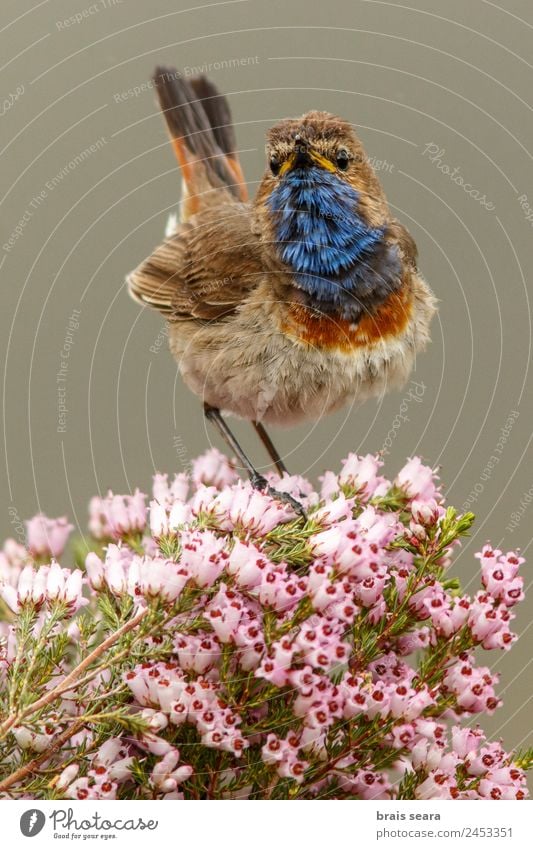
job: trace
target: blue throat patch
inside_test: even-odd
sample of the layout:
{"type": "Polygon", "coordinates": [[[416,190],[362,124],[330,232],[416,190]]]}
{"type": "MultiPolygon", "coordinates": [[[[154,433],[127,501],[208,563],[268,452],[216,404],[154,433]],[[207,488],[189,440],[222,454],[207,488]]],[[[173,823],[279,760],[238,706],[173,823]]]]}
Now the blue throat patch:
{"type": "Polygon", "coordinates": [[[310,299],[328,311],[337,311],[347,318],[357,318],[363,310],[380,303],[400,285],[401,263],[396,245],[387,243],[385,236],[386,227],[371,228],[358,213],[359,193],[336,175],[317,166],[309,166],[292,170],[278,184],[267,201],[273,215],[278,254],[283,261],[292,268],[297,286],[306,292],[310,299]]]}

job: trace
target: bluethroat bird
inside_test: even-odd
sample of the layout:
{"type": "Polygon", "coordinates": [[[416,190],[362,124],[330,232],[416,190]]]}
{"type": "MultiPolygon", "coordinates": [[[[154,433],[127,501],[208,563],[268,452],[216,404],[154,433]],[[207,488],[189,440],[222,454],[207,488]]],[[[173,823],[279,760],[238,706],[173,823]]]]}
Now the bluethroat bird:
{"type": "MultiPolygon", "coordinates": [[[[203,76],[186,79],[175,69],[158,67],[153,81],[182,175],[181,215],[173,233],[126,279],[133,298],[160,311],[168,319],[170,346],[186,385],[203,400],[206,417],[214,423],[248,472],[253,486],[268,490],[267,480],[258,473],[228,426],[222,413],[229,412],[252,422],[280,475],[287,471],[263,425],[286,425],[319,417],[351,401],[359,402],[405,383],[417,354],[429,340],[429,325],[435,310],[435,299],[417,269],[417,246],[406,228],[391,215],[384,192],[350,123],[324,111],[314,111],[278,122],[267,134],[267,167],[254,200],[250,202],[238,155],[230,110],[226,98],[203,76]]],[[[272,494],[299,506],[289,496],[271,490],[272,494]]]]}

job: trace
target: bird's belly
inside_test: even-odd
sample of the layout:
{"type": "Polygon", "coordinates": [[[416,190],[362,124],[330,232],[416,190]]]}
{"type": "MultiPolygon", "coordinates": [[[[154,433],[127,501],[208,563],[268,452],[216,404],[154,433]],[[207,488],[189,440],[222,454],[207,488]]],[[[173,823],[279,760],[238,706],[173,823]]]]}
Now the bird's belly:
{"type": "Polygon", "coordinates": [[[406,336],[384,337],[368,345],[321,345],[269,328],[262,331],[260,326],[249,327],[228,323],[227,327],[195,328],[188,340],[183,323],[178,326],[179,335],[171,336],[171,346],[183,377],[190,389],[211,405],[246,419],[259,420],[267,424],[290,425],[309,419],[315,420],[347,403],[358,403],[403,383],[412,368],[414,353],[406,336]]]}
{"type": "Polygon", "coordinates": [[[307,419],[316,420],[348,404],[356,405],[403,384],[413,367],[414,355],[409,345],[399,340],[384,342],[373,348],[342,350],[311,348],[297,345],[288,359],[289,367],[280,369],[276,392],[262,413],[263,422],[279,425],[291,425],[307,419]]]}

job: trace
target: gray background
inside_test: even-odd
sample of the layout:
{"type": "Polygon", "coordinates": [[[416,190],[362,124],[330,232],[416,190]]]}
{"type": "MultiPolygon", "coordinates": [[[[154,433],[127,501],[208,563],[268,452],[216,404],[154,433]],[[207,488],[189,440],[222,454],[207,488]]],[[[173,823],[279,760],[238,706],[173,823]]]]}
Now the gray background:
{"type": "MultiPolygon", "coordinates": [[[[528,147],[533,129],[531,110],[533,13],[529,0],[446,0],[370,1],[246,0],[199,5],[195,0],[3,1],[0,26],[1,98],[20,92],[0,116],[1,246],[5,244],[28,208],[33,212],[10,251],[0,248],[4,442],[0,523],[3,534],[21,535],[17,522],[42,508],[50,517],[66,513],[83,528],[87,501],[93,492],[147,490],[153,470],[177,471],[218,437],[204,427],[199,403],[184,389],[164,343],[159,314],[141,310],[126,296],[122,278],[160,241],[168,213],[176,207],[180,183],[152,90],[119,101],[119,94],[148,80],[155,62],[176,63],[181,69],[215,64],[211,77],[230,95],[245,170],[252,193],[263,171],[264,131],[280,118],[316,107],[338,113],[356,123],[369,155],[383,162],[379,173],[395,213],[408,226],[419,244],[421,268],[441,301],[430,350],[419,358],[415,379],[424,385],[421,402],[403,401],[409,391],[276,435],[290,468],[316,478],[326,468],[336,469],[348,451],[379,451],[390,437],[385,470],[392,477],[407,457],[417,452],[440,469],[447,496],[460,507],[469,499],[478,517],[475,537],[462,548],[458,571],[472,591],[478,581],[474,550],[488,538],[504,547],[530,548],[533,506],[522,500],[533,484],[530,461],[531,417],[529,272],[532,259],[532,227],[518,201],[525,193],[533,207],[532,163],[528,147]],[[69,315],[81,310],[66,370],[66,432],[58,433],[58,377],[69,315]],[[441,169],[446,166],[460,174],[486,201],[470,196],[441,169]],[[103,136],[100,149],[69,170],[69,161],[103,136]],[[514,411],[512,426],[496,454],[501,429],[514,411]],[[63,20],[85,8],[86,18],[67,27],[63,20]],[[430,143],[442,151],[434,163],[424,151],[430,143]],[[45,184],[68,168],[51,191],[45,184]],[[32,198],[44,192],[41,203],[32,209],[32,198]],[[516,527],[511,528],[512,514],[522,511],[516,527]],[[395,428],[401,408],[407,421],[395,428]]],[[[510,746],[525,744],[531,710],[531,603],[521,607],[516,625],[522,636],[510,654],[487,657],[500,674],[505,708],[484,724],[510,746]]],[[[236,428],[260,464],[265,457],[244,424],[236,428]]]]}

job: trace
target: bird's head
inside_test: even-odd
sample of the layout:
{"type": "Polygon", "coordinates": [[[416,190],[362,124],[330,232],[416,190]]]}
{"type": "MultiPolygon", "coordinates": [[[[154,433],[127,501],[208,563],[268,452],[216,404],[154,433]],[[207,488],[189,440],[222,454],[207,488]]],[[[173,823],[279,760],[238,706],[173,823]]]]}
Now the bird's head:
{"type": "MultiPolygon", "coordinates": [[[[255,206],[256,218],[263,219],[263,209],[269,218],[273,205],[269,200],[272,195],[293,195],[295,200],[300,200],[299,207],[293,210],[296,215],[306,206],[297,190],[304,183],[316,190],[324,188],[324,196],[336,188],[340,196],[336,201],[342,206],[356,205],[361,208],[371,226],[379,225],[388,215],[384,194],[369,162],[361,142],[350,124],[342,119],[325,112],[311,111],[299,118],[282,120],[268,131],[266,148],[267,166],[256,197],[255,206]]],[[[328,204],[323,204],[325,214],[331,211],[328,204]]]]}
{"type": "Polygon", "coordinates": [[[358,164],[364,157],[364,152],[361,144],[350,124],[325,112],[310,112],[300,118],[283,120],[268,132],[267,143],[268,168],[266,177],[270,179],[282,179],[295,170],[306,168],[318,168],[335,175],[340,179],[349,183],[354,179],[358,164]]]}
{"type": "Polygon", "coordinates": [[[267,168],[255,199],[253,221],[254,230],[261,236],[266,252],[286,270],[288,279],[304,291],[315,301],[339,306],[346,312],[363,288],[389,286],[389,279],[399,274],[398,258],[387,249],[387,225],[390,215],[384,194],[359,139],[349,123],[326,112],[309,112],[300,118],[284,120],[270,130],[267,139],[267,168]]]}

